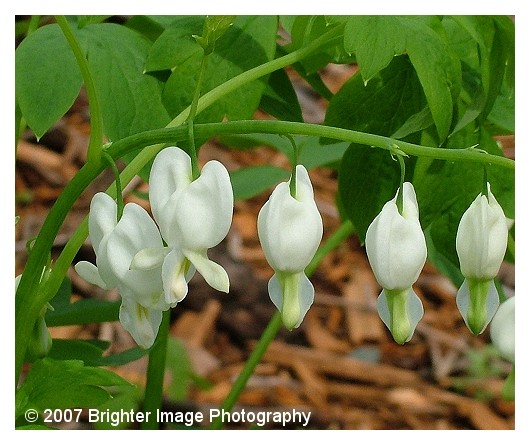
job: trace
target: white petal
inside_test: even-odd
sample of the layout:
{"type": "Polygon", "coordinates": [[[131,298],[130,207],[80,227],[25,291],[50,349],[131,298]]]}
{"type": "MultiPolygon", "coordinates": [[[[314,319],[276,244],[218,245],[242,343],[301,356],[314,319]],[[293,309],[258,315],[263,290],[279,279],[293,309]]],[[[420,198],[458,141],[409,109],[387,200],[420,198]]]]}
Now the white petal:
{"type": "Polygon", "coordinates": [[[407,289],[416,281],[426,261],[427,251],[425,239],[418,219],[414,217],[414,210],[409,210],[412,217],[406,218],[399,214],[396,203],[392,200],[386,203],[380,213],[368,227],[365,240],[367,254],[371,267],[378,282],[384,289],[407,289]]]}
{"type": "Polygon", "coordinates": [[[132,336],[138,345],[145,349],[150,348],[153,344],[156,338],[162,319],[162,311],[152,310],[146,308],[135,302],[123,298],[120,308],[119,317],[121,323],[124,327],[132,336]]]}
{"type": "Polygon", "coordinates": [[[149,270],[161,267],[165,257],[172,249],[168,247],[153,247],[151,248],[145,248],[139,251],[134,257],[130,265],[130,269],[145,270],[149,270]]]}
{"type": "Polygon", "coordinates": [[[479,194],[464,213],[459,224],[456,240],[456,247],[462,273],[466,278],[491,279],[497,275],[507,247],[508,230],[504,213],[490,191],[488,197],[479,194]]]}
{"type": "Polygon", "coordinates": [[[223,267],[216,263],[208,259],[206,252],[202,253],[188,250],[184,250],[183,253],[189,260],[210,286],[215,289],[222,292],[228,293],[229,289],[229,278],[223,267]]]}
{"type": "Polygon", "coordinates": [[[182,248],[192,250],[203,250],[213,247],[221,242],[226,236],[231,225],[233,209],[233,192],[228,173],[225,167],[217,161],[209,161],[204,167],[199,178],[194,181],[182,191],[175,205],[173,216],[182,236],[182,248]]]}
{"type": "Polygon", "coordinates": [[[145,210],[140,206],[133,203],[129,203],[124,208],[123,215],[116,227],[109,238],[107,248],[109,258],[109,262],[114,273],[119,277],[123,278],[129,270],[133,259],[138,252],[146,248],[150,248],[163,249],[163,244],[160,234],[156,225],[145,210]]]}
{"type": "Polygon", "coordinates": [[[499,296],[494,284],[493,280],[490,281],[486,296],[485,307],[486,312],[484,317],[483,324],[478,332],[475,333],[468,320],[468,315],[472,302],[472,298],[477,298],[476,296],[472,296],[471,293],[468,279],[465,279],[457,293],[456,298],[457,307],[470,331],[478,335],[482,333],[493,318],[499,306],[499,296]]]}
{"type": "Polygon", "coordinates": [[[103,289],[108,289],[107,286],[100,276],[98,269],[95,265],[86,261],[82,261],[77,263],[74,267],[75,271],[86,281],[91,284],[96,285],[103,289]]]}
{"type": "Polygon", "coordinates": [[[100,192],[95,194],[91,201],[89,216],[89,236],[95,252],[98,255],[102,240],[113,231],[117,223],[117,207],[115,201],[110,196],[102,192],[100,192]]]}
{"type": "MultiPolygon", "coordinates": [[[[424,314],[423,306],[421,300],[411,287],[407,290],[404,289],[406,301],[406,313],[409,331],[405,336],[406,338],[403,343],[410,341],[419,322],[424,314]]],[[[384,289],[377,298],[377,307],[378,313],[381,319],[390,331],[392,332],[393,321],[389,309],[387,296],[384,289]]]]}
{"type": "Polygon", "coordinates": [[[259,239],[268,262],[276,271],[289,272],[299,272],[304,270],[314,256],[322,237],[323,230],[321,217],[312,197],[312,193],[309,186],[304,183],[304,170],[300,171],[301,180],[299,182],[297,177],[297,192],[309,199],[305,201],[300,201],[291,196],[288,183],[284,182],[278,185],[258,214],[258,231],[259,239]]]}
{"type": "Polygon", "coordinates": [[[496,313],[491,322],[490,329],[490,335],[492,342],[499,351],[503,357],[513,363],[515,363],[515,298],[511,297],[500,305],[496,313]]]}
{"type": "Polygon", "coordinates": [[[167,228],[162,223],[164,215],[169,210],[167,204],[172,196],[180,194],[192,181],[192,175],[191,160],[188,154],[178,147],[168,147],[159,152],[155,158],[151,170],[149,180],[149,198],[154,218],[161,227],[161,230],[165,238],[167,228]]]}
{"type": "MultiPolygon", "coordinates": [[[[301,324],[314,300],[314,288],[312,284],[305,274],[303,272],[294,274],[292,278],[298,280],[298,293],[297,297],[298,307],[297,315],[298,319],[294,322],[290,323],[289,329],[298,328],[301,324]]],[[[278,310],[278,311],[283,312],[284,300],[284,287],[281,283],[277,273],[268,281],[268,290],[271,300],[278,310]]]]}
{"type": "Polygon", "coordinates": [[[162,278],[165,302],[173,307],[179,302],[183,300],[186,296],[188,291],[188,282],[192,275],[190,276],[186,274],[186,259],[180,251],[173,250],[165,257],[162,268],[162,278]]]}

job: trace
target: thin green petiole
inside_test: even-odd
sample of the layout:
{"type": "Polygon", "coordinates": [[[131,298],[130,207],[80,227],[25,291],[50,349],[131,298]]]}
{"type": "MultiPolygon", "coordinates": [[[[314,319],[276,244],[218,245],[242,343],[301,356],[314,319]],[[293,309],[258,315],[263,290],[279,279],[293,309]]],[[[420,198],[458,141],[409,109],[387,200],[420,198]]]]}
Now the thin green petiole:
{"type": "Polygon", "coordinates": [[[293,150],[292,171],[290,180],[289,184],[290,192],[291,196],[296,199],[296,170],[298,163],[298,148],[296,143],[294,139],[291,135],[287,134],[286,136],[292,144],[293,150]]]}
{"type": "Polygon", "coordinates": [[[395,154],[399,162],[401,171],[400,174],[400,184],[397,197],[397,205],[398,211],[400,215],[403,215],[403,205],[404,207],[403,198],[403,186],[405,178],[405,165],[404,161],[403,156],[399,155],[400,154],[395,154]]]}
{"type": "Polygon", "coordinates": [[[64,16],[55,16],[56,21],[66,38],[73,52],[81,72],[85,86],[88,98],[90,113],[90,136],[87,157],[88,161],[97,165],[101,160],[103,128],[102,114],[97,95],[96,89],[88,64],[88,62],[79,43],[68,22],[64,16]]]}
{"type": "Polygon", "coordinates": [[[114,160],[110,154],[103,150],[102,155],[107,162],[111,168],[115,177],[116,196],[117,206],[117,222],[119,222],[123,214],[124,205],[122,188],[120,178],[120,173],[114,161],[114,160]]]}

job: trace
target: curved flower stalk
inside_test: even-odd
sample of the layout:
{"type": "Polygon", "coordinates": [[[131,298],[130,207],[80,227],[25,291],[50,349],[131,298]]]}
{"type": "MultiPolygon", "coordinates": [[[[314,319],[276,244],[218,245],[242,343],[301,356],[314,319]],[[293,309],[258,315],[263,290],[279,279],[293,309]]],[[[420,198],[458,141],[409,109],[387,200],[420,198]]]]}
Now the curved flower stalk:
{"type": "Polygon", "coordinates": [[[164,247],[157,226],[145,210],[137,204],[129,203],[125,205],[122,218],[117,222],[117,206],[113,199],[105,193],[96,193],[91,202],[89,217],[89,235],[96,254],[96,266],[84,260],[76,264],[75,269],[79,275],[87,281],[104,289],[118,288],[122,298],[119,317],[122,324],[142,348],[149,348],[154,343],[162,318],[162,312],[170,307],[164,302],[160,267],[147,270],[135,270],[130,268],[133,258],[142,249],[160,249],[164,247]]]}
{"type": "Polygon", "coordinates": [[[380,212],[368,228],[365,241],[367,254],[371,267],[378,282],[383,289],[377,300],[377,307],[380,317],[391,332],[396,342],[402,344],[410,340],[418,323],[422,317],[424,312],[422,302],[412,289],[412,285],[416,282],[425,263],[427,255],[426,242],[420,225],[418,208],[415,192],[411,183],[405,182],[403,186],[403,201],[402,214],[399,211],[397,202],[399,191],[393,199],[385,204],[380,212]]]}
{"type": "Polygon", "coordinates": [[[471,332],[477,335],[482,333],[493,317],[499,305],[499,296],[493,281],[498,272],[504,257],[507,246],[508,234],[508,223],[502,209],[491,192],[489,182],[487,188],[487,195],[480,193],[462,216],[457,232],[456,243],[456,248],[460,263],[460,269],[465,279],[457,294],[456,300],[458,308],[471,332]]]}
{"type": "Polygon", "coordinates": [[[233,208],[233,193],[228,173],[225,167],[218,161],[210,161],[206,163],[199,178],[193,181],[191,160],[188,154],[176,147],[167,147],[156,156],[151,170],[149,182],[150,186],[149,196],[153,214],[168,248],[145,249],[137,254],[133,262],[133,267],[142,270],[148,270],[154,267],[161,267],[165,303],[173,307],[187,295],[189,281],[196,270],[203,276],[208,284],[217,290],[228,293],[229,287],[229,279],[225,270],[219,265],[208,258],[206,250],[219,244],[226,236],[231,224],[233,208]]]}
{"type": "Polygon", "coordinates": [[[322,237],[323,231],[322,219],[314,201],[313,190],[307,170],[301,165],[296,165],[295,196],[291,195],[289,182],[280,183],[272,193],[269,199],[261,209],[258,216],[258,235],[267,260],[275,272],[268,284],[268,289],[271,300],[281,313],[284,325],[289,329],[299,327],[314,299],[314,288],[303,271],[312,259],[318,247],[322,237]]]}

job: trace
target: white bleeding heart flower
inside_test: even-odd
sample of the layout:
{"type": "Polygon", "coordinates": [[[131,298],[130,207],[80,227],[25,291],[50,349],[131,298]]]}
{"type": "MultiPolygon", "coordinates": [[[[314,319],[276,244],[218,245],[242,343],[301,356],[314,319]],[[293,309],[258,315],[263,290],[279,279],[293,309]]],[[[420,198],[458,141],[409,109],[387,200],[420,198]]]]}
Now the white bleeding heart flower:
{"type": "Polygon", "coordinates": [[[427,251],[425,239],[419,220],[419,214],[415,191],[411,183],[405,182],[403,186],[403,208],[400,214],[397,203],[399,191],[394,198],[386,203],[367,230],[365,241],[367,255],[372,269],[377,280],[383,289],[377,300],[377,306],[380,317],[391,332],[396,342],[402,344],[410,340],[417,325],[424,313],[421,301],[412,289],[412,285],[416,282],[427,258],[427,251]]]}
{"type": "Polygon", "coordinates": [[[149,182],[150,189],[149,194],[153,215],[168,246],[162,249],[144,249],[135,256],[133,263],[133,268],[142,270],[161,266],[165,302],[173,307],[187,295],[189,281],[197,269],[210,286],[222,292],[229,292],[229,279],[225,270],[218,264],[210,260],[207,255],[207,250],[219,244],[226,236],[231,225],[233,209],[233,193],[228,172],[219,161],[210,161],[205,164],[199,177],[193,181],[191,159],[187,153],[176,147],[167,147],[156,156],[151,170],[149,182]]]}
{"type": "Polygon", "coordinates": [[[120,310],[120,321],[142,348],[150,348],[156,337],[162,317],[162,312],[170,307],[164,300],[160,267],[143,270],[135,270],[130,268],[133,259],[140,250],[147,249],[159,250],[164,248],[160,234],[156,225],[145,210],[137,204],[129,203],[125,205],[121,219],[117,223],[117,205],[111,197],[104,193],[97,193],[91,201],[89,217],[89,235],[96,254],[96,265],[83,260],[76,264],[75,269],[79,275],[87,281],[105,289],[117,288],[122,298],[122,304],[120,310]]]}
{"type": "Polygon", "coordinates": [[[507,246],[509,222],[506,218],[502,209],[492,193],[488,182],[487,187],[487,195],[480,193],[464,213],[458,227],[456,241],[456,248],[460,264],[461,271],[465,279],[457,294],[457,306],[470,330],[477,335],[482,333],[495,314],[499,305],[499,297],[493,281],[498,272],[504,257],[507,246]]]}
{"type": "Polygon", "coordinates": [[[272,193],[269,199],[261,209],[258,216],[258,235],[267,260],[275,272],[268,285],[269,294],[272,301],[281,313],[283,322],[288,329],[292,329],[300,325],[314,299],[314,288],[303,271],[312,259],[320,243],[323,232],[322,220],[313,197],[313,190],[307,170],[301,165],[296,165],[296,190],[295,197],[291,196],[289,182],[280,183],[272,193]]]}
{"type": "Polygon", "coordinates": [[[490,336],[493,344],[504,358],[512,363],[515,363],[515,297],[511,297],[501,304],[498,309],[491,322],[490,329],[490,336]]]}

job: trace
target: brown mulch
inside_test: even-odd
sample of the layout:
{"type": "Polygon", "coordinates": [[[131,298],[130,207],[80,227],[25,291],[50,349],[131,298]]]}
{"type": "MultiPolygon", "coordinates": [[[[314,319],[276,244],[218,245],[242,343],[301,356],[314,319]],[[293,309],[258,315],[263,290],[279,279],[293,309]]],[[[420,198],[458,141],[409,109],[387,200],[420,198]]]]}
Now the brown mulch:
{"type": "MultiPolygon", "coordinates": [[[[266,411],[298,410],[311,413],[309,429],[514,429],[515,404],[501,400],[502,381],[509,370],[508,364],[490,354],[488,331],[476,338],[466,328],[455,305],[456,288],[427,263],[415,287],[425,306],[425,315],[411,341],[402,347],[394,343],[375,310],[375,299],[380,290],[370,269],[364,250],[354,236],[325,258],[312,278],[316,291],[315,302],[300,328],[291,332],[282,329],[252,376],[237,405],[235,410],[266,411]]],[[[257,213],[268,197],[268,192],[250,200],[236,202],[232,227],[225,242],[208,252],[210,257],[225,267],[232,281],[229,295],[214,292],[198,274],[192,280],[188,297],[172,311],[171,335],[180,339],[185,346],[195,374],[207,380],[209,385],[190,384],[185,401],[166,399],[167,409],[205,412],[221,404],[275,310],[267,295],[267,281],[272,274],[258,242],[256,225],[257,213]]],[[[16,214],[21,216],[16,228],[15,254],[17,274],[22,271],[26,257],[26,242],[36,235],[49,210],[65,185],[76,173],[85,160],[89,129],[85,100],[82,96],[70,111],[38,144],[28,131],[18,145],[16,171],[16,214]]],[[[266,147],[245,151],[234,151],[212,140],[201,149],[201,162],[214,158],[220,160],[231,170],[244,166],[269,164],[288,167],[284,155],[266,147]]],[[[316,201],[323,218],[325,238],[341,224],[334,202],[337,186],[336,172],[320,167],[310,173],[314,185],[316,201]]],[[[53,338],[96,338],[113,342],[108,353],[115,353],[135,346],[118,322],[96,325],[51,328],[53,338]]],[[[73,208],[54,243],[54,256],[60,251],[88,211],[89,202],[95,192],[107,188],[113,176],[106,171],[85,192],[73,208]]],[[[302,81],[295,79],[307,121],[322,122],[326,103],[312,96],[302,81]]],[[[95,295],[109,299],[118,297],[112,292],[107,293],[86,284],[71,270],[74,298],[85,298],[95,295]]],[[[115,370],[134,383],[144,385],[146,364],[145,358],[115,370]]],[[[334,66],[324,71],[324,79],[335,92],[351,74],[352,67],[334,66]]],[[[506,264],[501,274],[508,292],[514,292],[513,268],[506,264]]],[[[94,255],[88,240],[75,258],[93,260],[94,255]]],[[[513,157],[514,137],[503,137],[501,141],[507,155],[513,157]]],[[[148,202],[134,193],[125,198],[149,209],[148,202]]],[[[145,192],[148,186],[139,179],[128,188],[145,192]]],[[[172,371],[168,369],[166,383],[171,385],[172,371]]],[[[249,426],[229,424],[229,428],[244,428],[249,426]]],[[[295,423],[286,428],[302,428],[295,423]]],[[[265,428],[279,428],[273,424],[265,428]]]]}

